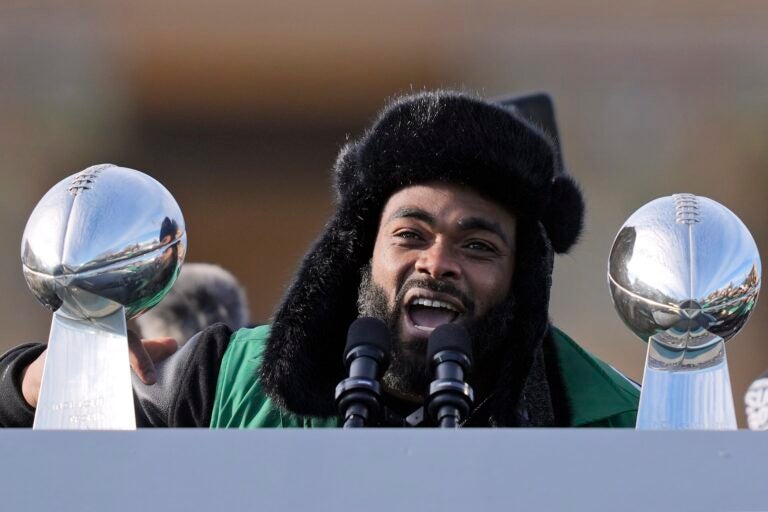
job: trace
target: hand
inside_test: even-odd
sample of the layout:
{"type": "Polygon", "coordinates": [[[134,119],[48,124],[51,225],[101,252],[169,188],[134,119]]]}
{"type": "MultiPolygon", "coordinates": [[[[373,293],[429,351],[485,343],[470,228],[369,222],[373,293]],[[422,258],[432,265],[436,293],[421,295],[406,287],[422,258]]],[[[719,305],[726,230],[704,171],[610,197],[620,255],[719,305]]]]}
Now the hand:
{"type": "MultiPolygon", "coordinates": [[[[178,348],[177,342],[172,338],[162,338],[141,340],[133,331],[128,330],[129,360],[131,367],[143,383],[150,385],[156,382],[155,364],[160,362],[174,353],[178,348]]],[[[29,406],[36,407],[39,395],[43,369],[45,363],[47,351],[45,351],[26,368],[22,375],[22,393],[29,406]]]]}
{"type": "Polygon", "coordinates": [[[22,374],[22,384],[21,388],[23,397],[30,406],[34,408],[36,407],[39,394],[42,375],[46,357],[47,350],[41,353],[40,356],[27,367],[22,374]]]}
{"type": "Polygon", "coordinates": [[[158,363],[173,354],[178,348],[177,342],[172,338],[140,339],[133,330],[128,330],[129,361],[133,370],[144,384],[150,385],[156,383],[155,363],[158,363]]]}

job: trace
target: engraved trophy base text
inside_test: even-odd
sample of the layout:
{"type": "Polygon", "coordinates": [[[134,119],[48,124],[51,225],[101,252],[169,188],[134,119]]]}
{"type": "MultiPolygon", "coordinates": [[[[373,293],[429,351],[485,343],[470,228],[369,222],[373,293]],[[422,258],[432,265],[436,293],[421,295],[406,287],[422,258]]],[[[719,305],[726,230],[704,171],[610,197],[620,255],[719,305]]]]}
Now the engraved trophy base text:
{"type": "Polygon", "coordinates": [[[39,397],[33,429],[69,429],[132,430],[136,428],[128,350],[125,311],[123,307],[111,314],[97,319],[74,319],[59,311],[54,313],[39,397]]]}

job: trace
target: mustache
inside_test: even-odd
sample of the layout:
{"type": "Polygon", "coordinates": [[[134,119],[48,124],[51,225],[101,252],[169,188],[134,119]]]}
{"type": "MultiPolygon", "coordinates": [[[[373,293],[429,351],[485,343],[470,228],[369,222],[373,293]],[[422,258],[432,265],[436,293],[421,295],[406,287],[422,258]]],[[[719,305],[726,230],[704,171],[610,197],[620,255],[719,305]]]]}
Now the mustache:
{"type": "Polygon", "coordinates": [[[403,305],[405,296],[408,291],[414,288],[420,288],[444,294],[449,295],[459,300],[465,309],[467,316],[471,317],[475,309],[475,302],[465,293],[453,284],[430,278],[414,278],[403,283],[395,298],[395,304],[396,310],[400,310],[403,305]]]}

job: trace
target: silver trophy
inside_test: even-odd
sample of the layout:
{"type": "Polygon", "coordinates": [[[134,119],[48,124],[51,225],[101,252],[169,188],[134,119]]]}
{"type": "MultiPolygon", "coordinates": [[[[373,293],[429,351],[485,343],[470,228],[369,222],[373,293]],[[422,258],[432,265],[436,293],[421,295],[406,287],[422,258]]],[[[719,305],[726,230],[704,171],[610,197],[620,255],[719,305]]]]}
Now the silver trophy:
{"type": "Polygon", "coordinates": [[[94,166],[63,180],[49,190],[36,206],[25,228],[21,249],[24,276],[29,287],[43,305],[54,311],[40,393],[34,423],[35,429],[136,429],[128,354],[126,320],[139,315],[158,303],[169,290],[178,274],[186,249],[185,224],[179,207],[169,192],[153,178],[134,170],[106,164],[94,166]]]}
{"type": "Polygon", "coordinates": [[[762,431],[768,431],[768,372],[763,372],[749,387],[745,395],[746,417],[749,430],[762,431]]]}
{"type": "Polygon", "coordinates": [[[761,279],[761,264],[756,244],[744,224],[728,209],[712,200],[689,194],[676,194],[654,200],[639,209],[624,224],[616,237],[609,257],[608,282],[615,307],[625,324],[648,345],[637,424],[637,429],[701,429],[728,430],[737,428],[724,343],[738,333],[752,313],[758,297],[761,279]]]}

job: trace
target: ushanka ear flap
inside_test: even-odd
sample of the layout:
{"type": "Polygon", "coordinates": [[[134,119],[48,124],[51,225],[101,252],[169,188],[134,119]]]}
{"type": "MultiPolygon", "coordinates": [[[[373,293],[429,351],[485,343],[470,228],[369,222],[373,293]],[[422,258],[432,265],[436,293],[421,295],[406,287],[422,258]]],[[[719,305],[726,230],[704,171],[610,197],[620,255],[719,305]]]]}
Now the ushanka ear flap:
{"type": "Polygon", "coordinates": [[[585,207],[582,194],[578,186],[570,176],[564,175],[558,175],[552,182],[549,202],[542,216],[541,221],[545,228],[549,239],[555,252],[560,253],[565,253],[577,242],[582,230],[585,207]]]}
{"type": "Polygon", "coordinates": [[[277,405],[296,414],[319,416],[330,416],[337,413],[333,399],[335,386],[343,377],[344,370],[341,356],[346,342],[346,330],[357,316],[356,304],[360,280],[360,270],[367,262],[373,245],[369,215],[363,215],[360,203],[365,201],[357,197],[361,189],[356,182],[357,144],[353,142],[342,148],[334,167],[337,210],[312,248],[307,252],[289,288],[274,315],[260,373],[260,380],[267,393],[277,405]]]}
{"type": "Polygon", "coordinates": [[[367,262],[359,261],[366,250],[361,250],[359,234],[363,231],[355,223],[358,218],[342,204],[311,250],[306,254],[292,283],[274,317],[260,372],[260,380],[266,392],[275,403],[284,409],[300,415],[331,416],[335,414],[334,389],[344,372],[342,356],[348,326],[357,317],[356,304],[360,278],[360,268],[367,262]]]}
{"type": "Polygon", "coordinates": [[[515,301],[514,317],[512,321],[511,338],[504,354],[499,358],[504,361],[497,381],[490,407],[492,422],[495,426],[517,426],[519,421],[517,408],[536,353],[548,328],[548,309],[554,257],[552,248],[541,224],[534,219],[522,217],[518,223],[516,263],[513,278],[513,290],[515,301]]]}

